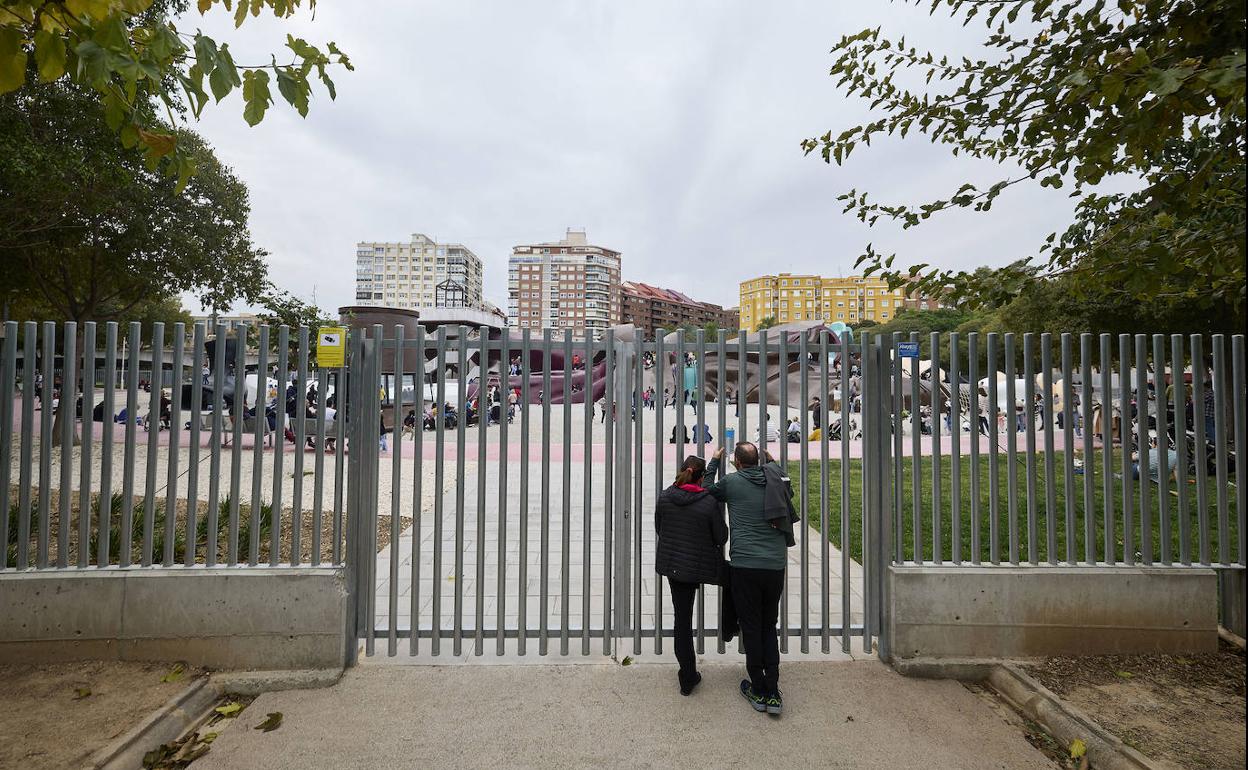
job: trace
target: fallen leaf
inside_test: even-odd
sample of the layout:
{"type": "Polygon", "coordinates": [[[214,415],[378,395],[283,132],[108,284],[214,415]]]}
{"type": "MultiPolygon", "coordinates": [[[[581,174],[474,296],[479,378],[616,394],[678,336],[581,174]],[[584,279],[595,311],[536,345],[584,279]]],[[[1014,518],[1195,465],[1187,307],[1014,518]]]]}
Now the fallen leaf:
{"type": "Polygon", "coordinates": [[[208,732],[200,738],[201,743],[210,744],[217,738],[219,734],[215,732],[208,732]]]}
{"type": "Polygon", "coordinates": [[[1086,756],[1087,747],[1084,740],[1077,738],[1071,742],[1070,749],[1070,757],[1074,759],[1086,756]]]}
{"type": "Polygon", "coordinates": [[[89,697],[92,693],[91,688],[83,687],[75,688],[75,692],[74,699],[79,700],[89,697]]]}
{"type": "Polygon", "coordinates": [[[846,717],[845,721],[846,723],[855,721],[854,720],[854,716],[850,715],[846,717]]]}
{"type": "Polygon", "coordinates": [[[223,705],[217,706],[214,710],[215,712],[226,717],[232,717],[241,711],[243,707],[241,704],[235,701],[231,701],[223,705]]]}
{"type": "Polygon", "coordinates": [[[282,712],[271,712],[266,715],[266,719],[253,729],[269,732],[275,730],[281,726],[283,716],[282,712]]]}
{"type": "Polygon", "coordinates": [[[633,658],[630,656],[625,656],[621,662],[621,666],[630,666],[633,662],[633,658]]]}
{"type": "Polygon", "coordinates": [[[163,683],[169,683],[176,682],[183,678],[186,672],[186,665],[180,662],[174,664],[174,666],[159,680],[163,683]]]}
{"type": "Polygon", "coordinates": [[[1127,679],[1133,678],[1133,673],[1126,671],[1116,671],[1115,674],[1118,678],[1127,679]]]}

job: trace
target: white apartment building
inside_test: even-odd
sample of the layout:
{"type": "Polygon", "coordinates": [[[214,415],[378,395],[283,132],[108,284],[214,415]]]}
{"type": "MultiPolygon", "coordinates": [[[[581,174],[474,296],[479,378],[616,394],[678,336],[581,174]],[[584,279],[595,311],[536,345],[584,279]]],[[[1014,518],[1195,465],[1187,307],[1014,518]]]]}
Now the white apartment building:
{"type": "Polygon", "coordinates": [[[508,325],[517,328],[572,330],[579,335],[589,328],[596,336],[621,320],[621,255],[617,251],[589,244],[584,230],[569,229],[562,241],[514,246],[509,262],[508,285],[508,325]]]}
{"type": "Polygon", "coordinates": [[[444,307],[484,308],[482,292],[483,274],[482,260],[463,244],[440,244],[423,234],[413,234],[409,243],[391,242],[361,242],[357,244],[356,261],[356,304],[409,309],[444,307]]]}

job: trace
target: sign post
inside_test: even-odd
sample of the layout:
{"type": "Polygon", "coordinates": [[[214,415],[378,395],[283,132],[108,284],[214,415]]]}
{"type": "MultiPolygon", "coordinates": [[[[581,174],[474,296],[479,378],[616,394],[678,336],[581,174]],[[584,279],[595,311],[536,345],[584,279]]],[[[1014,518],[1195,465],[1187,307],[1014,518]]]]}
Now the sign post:
{"type": "Polygon", "coordinates": [[[345,348],[347,328],[339,326],[323,327],[318,328],[316,353],[318,368],[339,368],[345,364],[345,348]]]}

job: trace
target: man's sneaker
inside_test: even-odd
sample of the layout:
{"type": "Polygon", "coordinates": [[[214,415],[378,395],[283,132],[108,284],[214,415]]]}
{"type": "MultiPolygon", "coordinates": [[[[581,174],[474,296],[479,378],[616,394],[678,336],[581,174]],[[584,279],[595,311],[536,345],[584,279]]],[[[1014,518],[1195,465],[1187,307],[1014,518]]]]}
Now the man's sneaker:
{"type": "Polygon", "coordinates": [[[777,716],[781,714],[783,709],[783,704],[780,692],[778,690],[772,695],[768,696],[765,700],[765,709],[768,714],[777,716]]]}
{"type": "Polygon", "coordinates": [[[762,713],[766,711],[767,707],[764,698],[756,693],[753,689],[749,680],[745,679],[740,682],[740,693],[750,704],[756,711],[762,713]]]}

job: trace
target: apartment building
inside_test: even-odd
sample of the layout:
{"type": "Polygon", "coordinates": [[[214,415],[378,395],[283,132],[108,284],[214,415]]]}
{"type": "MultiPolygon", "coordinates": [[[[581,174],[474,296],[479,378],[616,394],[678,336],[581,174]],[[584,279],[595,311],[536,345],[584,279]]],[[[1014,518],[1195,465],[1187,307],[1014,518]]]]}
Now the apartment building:
{"type": "Polygon", "coordinates": [[[568,229],[565,238],[559,241],[515,246],[509,261],[508,284],[508,317],[510,326],[518,328],[570,330],[578,334],[590,329],[596,335],[621,322],[621,252],[589,244],[585,230],[568,229]]]}
{"type": "Polygon", "coordinates": [[[829,323],[840,321],[852,326],[868,321],[883,323],[895,317],[901,308],[933,309],[938,306],[937,301],[924,297],[910,296],[902,289],[890,289],[883,279],[863,276],[829,277],[814,275],[782,273],[756,277],[740,283],[740,324],[746,331],[754,331],[762,320],[770,317],[778,324],[806,321],[818,321],[829,323]]]}
{"type": "Polygon", "coordinates": [[[482,260],[463,244],[451,243],[439,244],[425,234],[412,234],[411,242],[361,242],[356,245],[356,303],[362,305],[415,309],[441,307],[483,309],[482,285],[483,281],[482,260]]]}
{"type": "Polygon", "coordinates": [[[639,282],[623,281],[621,288],[622,323],[630,323],[643,330],[647,338],[654,338],[657,329],[672,330],[689,325],[700,327],[712,323],[731,332],[737,329],[736,313],[716,304],[697,301],[680,292],[639,282]]]}

